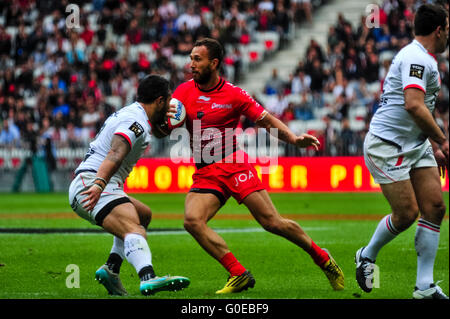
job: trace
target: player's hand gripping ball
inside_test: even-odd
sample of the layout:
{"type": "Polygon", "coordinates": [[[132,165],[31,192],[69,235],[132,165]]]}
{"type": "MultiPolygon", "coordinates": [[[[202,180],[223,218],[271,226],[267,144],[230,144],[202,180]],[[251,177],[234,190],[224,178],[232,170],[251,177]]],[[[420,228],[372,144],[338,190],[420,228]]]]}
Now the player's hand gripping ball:
{"type": "Polygon", "coordinates": [[[182,102],[174,98],[172,98],[169,104],[171,106],[176,108],[176,113],[175,113],[173,118],[171,117],[168,118],[168,122],[167,124],[170,131],[174,129],[175,128],[181,127],[184,123],[186,118],[186,111],[184,106],[182,102]]]}

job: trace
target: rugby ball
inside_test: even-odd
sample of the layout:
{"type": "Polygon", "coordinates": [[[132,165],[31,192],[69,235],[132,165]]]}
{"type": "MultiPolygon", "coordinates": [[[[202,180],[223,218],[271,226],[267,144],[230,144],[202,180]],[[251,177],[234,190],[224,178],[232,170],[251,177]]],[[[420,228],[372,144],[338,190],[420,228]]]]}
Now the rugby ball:
{"type": "Polygon", "coordinates": [[[168,120],[168,126],[169,130],[171,130],[178,127],[181,127],[184,123],[186,116],[186,111],[184,106],[182,102],[177,99],[173,98],[170,101],[170,106],[175,106],[176,110],[176,113],[174,114],[174,118],[169,117],[168,120]]]}

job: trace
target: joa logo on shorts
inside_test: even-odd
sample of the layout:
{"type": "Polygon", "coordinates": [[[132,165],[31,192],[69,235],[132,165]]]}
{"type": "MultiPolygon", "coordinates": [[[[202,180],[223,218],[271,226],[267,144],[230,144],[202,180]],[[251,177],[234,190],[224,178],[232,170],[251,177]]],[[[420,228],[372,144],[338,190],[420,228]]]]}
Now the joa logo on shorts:
{"type": "Polygon", "coordinates": [[[244,173],[242,173],[234,177],[236,182],[235,187],[236,187],[241,183],[243,183],[249,180],[255,176],[253,174],[249,169],[248,174],[244,173]]]}

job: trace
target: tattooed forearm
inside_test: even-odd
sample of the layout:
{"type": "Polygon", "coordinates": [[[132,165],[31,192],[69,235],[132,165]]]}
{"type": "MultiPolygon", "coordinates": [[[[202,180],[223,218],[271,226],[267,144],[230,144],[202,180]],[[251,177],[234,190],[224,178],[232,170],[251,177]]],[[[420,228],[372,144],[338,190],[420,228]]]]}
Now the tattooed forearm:
{"type": "Polygon", "coordinates": [[[107,159],[115,163],[120,165],[120,164],[123,160],[130,150],[130,146],[128,143],[122,136],[118,135],[114,135],[112,139],[111,146],[111,148],[106,157],[106,159],[107,159]]]}
{"type": "Polygon", "coordinates": [[[106,181],[109,181],[112,176],[116,173],[122,162],[129,152],[131,148],[127,141],[122,137],[118,135],[114,135],[112,139],[110,151],[108,153],[106,157],[98,169],[97,176],[102,178],[106,181]]]}

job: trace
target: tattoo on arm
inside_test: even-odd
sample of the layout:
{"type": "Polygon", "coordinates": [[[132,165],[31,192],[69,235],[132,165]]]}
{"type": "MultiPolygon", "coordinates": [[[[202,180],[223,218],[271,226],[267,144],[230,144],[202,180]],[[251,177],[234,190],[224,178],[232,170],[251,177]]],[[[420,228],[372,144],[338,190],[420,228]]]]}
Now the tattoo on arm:
{"type": "Polygon", "coordinates": [[[125,139],[125,138],[119,135],[114,135],[111,142],[111,146],[110,150],[105,158],[117,164],[120,164],[129,152],[131,149],[129,144],[125,139]]]}

